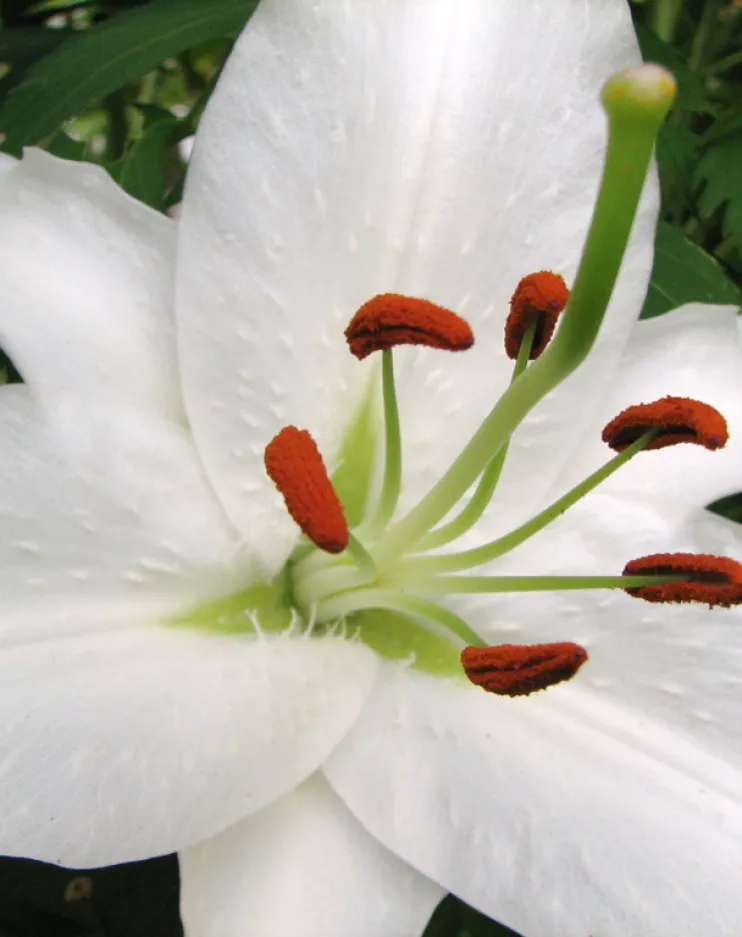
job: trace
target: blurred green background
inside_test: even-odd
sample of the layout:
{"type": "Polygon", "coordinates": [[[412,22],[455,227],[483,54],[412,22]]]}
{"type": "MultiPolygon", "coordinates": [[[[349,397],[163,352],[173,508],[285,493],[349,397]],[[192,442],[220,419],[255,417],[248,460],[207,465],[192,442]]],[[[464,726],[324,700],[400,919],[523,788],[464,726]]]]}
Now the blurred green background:
{"type": "MultiPolygon", "coordinates": [[[[163,212],[173,212],[181,198],[191,137],[233,42],[258,3],[253,0],[0,0],[0,149],[17,156],[26,145],[39,145],[63,158],[98,162],[134,197],[163,212]]],[[[662,211],[657,233],[655,263],[643,315],[656,316],[688,301],[740,304],[742,291],[742,0],[648,0],[630,3],[644,57],[670,67],[680,84],[676,105],[661,133],[656,150],[662,186],[662,211]]],[[[72,871],[25,860],[0,859],[0,937],[177,937],[182,934],[178,914],[178,870],[174,856],[107,869],[72,871]]],[[[426,937],[512,937],[513,932],[491,922],[450,897],[442,903],[430,924],[426,937]]],[[[742,522],[742,496],[731,496],[712,508],[742,522]]],[[[0,380],[19,380],[12,364],[0,350],[0,380]]]]}

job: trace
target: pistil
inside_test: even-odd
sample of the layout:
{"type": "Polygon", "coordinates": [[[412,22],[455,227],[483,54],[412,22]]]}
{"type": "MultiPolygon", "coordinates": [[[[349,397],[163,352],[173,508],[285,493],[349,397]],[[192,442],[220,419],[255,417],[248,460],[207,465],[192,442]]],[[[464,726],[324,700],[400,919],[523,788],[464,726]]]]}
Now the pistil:
{"type": "Polygon", "coordinates": [[[527,413],[584,360],[594,343],[617,278],[650,161],[656,135],[674,97],[674,81],[664,69],[646,65],[616,75],[604,85],[602,100],[608,116],[608,146],[598,199],[573,288],[558,333],[544,354],[509,387],[446,473],[407,515],[392,525],[377,545],[377,559],[383,566],[408,551],[453,508],[505,444],[527,413]]]}

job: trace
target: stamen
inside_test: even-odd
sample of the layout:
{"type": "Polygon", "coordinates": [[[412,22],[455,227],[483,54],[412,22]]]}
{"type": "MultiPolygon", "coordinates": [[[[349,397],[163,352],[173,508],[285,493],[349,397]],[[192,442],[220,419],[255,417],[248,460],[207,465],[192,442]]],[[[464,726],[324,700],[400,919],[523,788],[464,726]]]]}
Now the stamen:
{"type": "Polygon", "coordinates": [[[553,334],[559,315],[566,306],[569,295],[569,291],[562,277],[549,271],[543,271],[522,277],[510,301],[510,310],[505,327],[505,351],[512,360],[517,359],[524,336],[531,325],[535,323],[535,330],[529,355],[530,360],[536,359],[545,349],[553,334]]]}
{"type": "Polygon", "coordinates": [[[607,424],[602,433],[602,438],[613,450],[620,452],[650,430],[656,430],[653,438],[644,449],[659,449],[681,443],[691,443],[703,446],[711,451],[724,447],[728,438],[727,424],[723,416],[713,406],[688,398],[668,396],[651,403],[638,405],[627,408],[607,424]]]}
{"type": "Polygon", "coordinates": [[[587,651],[579,645],[569,642],[560,642],[535,645],[515,645],[507,644],[486,648],[466,647],[461,654],[461,661],[466,675],[472,683],[492,693],[514,697],[530,694],[569,679],[574,676],[588,657],[587,651]]]}
{"type": "Polygon", "coordinates": [[[706,603],[710,607],[717,606],[728,607],[742,603],[742,564],[730,558],[704,554],[677,553],[649,555],[632,560],[625,566],[624,575],[685,575],[688,579],[624,589],[628,594],[652,602],[695,602],[706,603]]]}
{"type": "Polygon", "coordinates": [[[349,531],[342,506],[332,485],[321,455],[310,433],[292,426],[287,426],[279,432],[266,447],[264,459],[267,473],[284,498],[288,512],[304,533],[315,545],[329,553],[340,553],[349,545],[349,531]]]}
{"type": "Polygon", "coordinates": [[[359,308],[346,329],[345,335],[352,354],[361,360],[376,351],[388,349],[398,345],[421,345],[451,351],[463,351],[473,346],[474,337],[470,327],[466,321],[450,310],[423,299],[389,293],[375,296],[359,308]]]}

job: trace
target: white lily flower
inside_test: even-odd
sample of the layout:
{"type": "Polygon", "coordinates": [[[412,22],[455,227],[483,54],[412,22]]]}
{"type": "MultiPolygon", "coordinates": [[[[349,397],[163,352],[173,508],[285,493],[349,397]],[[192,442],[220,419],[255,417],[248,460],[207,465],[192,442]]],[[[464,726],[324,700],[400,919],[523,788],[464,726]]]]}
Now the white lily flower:
{"type": "MultiPolygon", "coordinates": [[[[556,932],[562,937],[734,937],[742,912],[741,640],[734,610],[643,604],[618,591],[504,593],[430,600],[442,578],[428,575],[416,597],[413,568],[384,539],[445,471],[507,388],[512,372],[501,343],[508,300],[521,276],[548,268],[573,281],[596,193],[606,136],[597,91],[608,75],[639,60],[624,0],[552,0],[547,4],[435,0],[264,0],[236,47],[199,131],[176,246],[176,224],[125,197],[100,170],[31,152],[0,174],[0,339],[27,383],[1,389],[0,581],[2,588],[0,851],[85,868],[179,851],[188,937],[415,937],[446,890],[530,937],[556,932]],[[403,485],[392,519],[374,514],[384,460],[378,368],[351,358],[342,331],[358,306],[385,290],[429,298],[467,316],[477,347],[458,356],[408,348],[397,351],[403,485]],[[287,423],[306,427],[320,446],[355,529],[349,550],[361,567],[303,546],[263,464],[265,447],[287,423]],[[496,644],[577,641],[591,656],[574,679],[537,695],[492,696],[460,678],[460,625],[496,644]],[[362,537],[375,560],[392,557],[397,612],[347,603],[347,596],[367,596],[362,537]],[[354,593],[327,585],[351,575],[354,593]]],[[[742,371],[734,310],[691,305],[658,320],[636,323],[650,269],[657,186],[647,188],[597,342],[584,364],[531,410],[512,436],[494,499],[475,526],[442,553],[494,540],[530,519],[606,461],[599,430],[621,407],[670,394],[704,399],[729,419],[733,443],[715,455],[687,446],[639,455],[545,530],[477,570],[490,576],[617,574],[631,556],[671,549],[741,554],[735,526],[703,511],[704,503],[739,488],[742,371]]],[[[387,392],[392,357],[383,352],[387,392]]]]}

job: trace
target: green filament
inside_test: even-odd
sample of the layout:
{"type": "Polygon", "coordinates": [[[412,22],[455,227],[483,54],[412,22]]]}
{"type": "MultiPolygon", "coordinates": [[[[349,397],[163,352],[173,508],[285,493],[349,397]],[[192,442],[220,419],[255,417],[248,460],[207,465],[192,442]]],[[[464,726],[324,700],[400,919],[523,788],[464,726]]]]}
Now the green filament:
{"type": "Polygon", "coordinates": [[[387,609],[408,614],[439,626],[449,633],[457,635],[465,644],[482,647],[487,645],[467,624],[464,620],[449,610],[434,603],[395,589],[364,589],[338,595],[318,604],[316,611],[318,621],[326,621],[343,618],[357,611],[365,609],[387,609]]]}
{"type": "Polygon", "coordinates": [[[446,573],[475,567],[491,561],[509,552],[544,528],[613,474],[636,454],[641,451],[656,437],[658,430],[654,429],[644,434],[600,469],[581,482],[537,515],[519,527],[498,539],[482,546],[458,553],[440,556],[414,557],[404,562],[404,571],[413,574],[446,573]]]}
{"type": "MultiPolygon", "coordinates": [[[[442,546],[458,538],[474,526],[482,516],[491,500],[503,469],[509,445],[509,439],[484,470],[474,494],[468,503],[456,518],[447,524],[428,533],[417,543],[417,549],[422,552],[442,546]]],[[[525,369],[528,363],[538,323],[537,316],[524,334],[510,383],[515,381],[525,369]]]]}
{"type": "Polygon", "coordinates": [[[382,383],[385,437],[385,471],[376,515],[368,526],[364,525],[365,536],[372,536],[386,526],[392,517],[398,502],[401,486],[402,464],[402,453],[399,414],[394,375],[392,348],[382,351],[382,383]]]}
{"type": "Polygon", "coordinates": [[[476,593],[494,594],[499,593],[607,589],[624,589],[663,585],[671,582],[688,581],[688,577],[681,575],[669,575],[625,576],[445,576],[421,578],[415,582],[416,587],[428,592],[437,592],[449,594],[476,593]]]}

